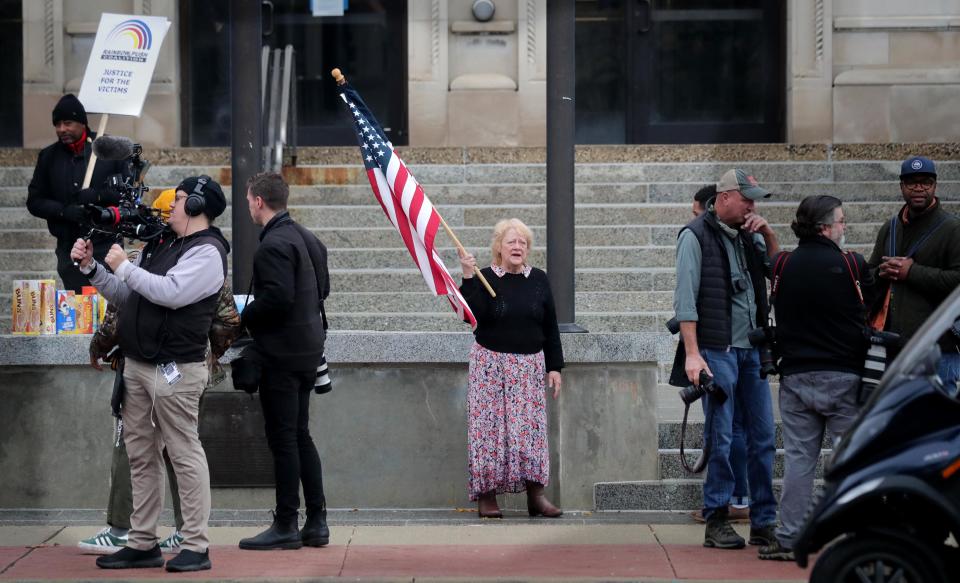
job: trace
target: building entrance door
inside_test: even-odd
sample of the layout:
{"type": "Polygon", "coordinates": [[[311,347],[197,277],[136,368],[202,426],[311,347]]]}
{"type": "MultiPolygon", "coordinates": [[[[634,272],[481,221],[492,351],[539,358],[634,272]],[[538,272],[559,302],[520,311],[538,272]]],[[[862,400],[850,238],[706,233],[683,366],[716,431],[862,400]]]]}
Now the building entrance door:
{"type": "MultiPolygon", "coordinates": [[[[348,0],[343,16],[313,16],[310,0],[263,0],[263,45],[281,49],[290,43],[295,51],[298,127],[298,142],[300,146],[355,145],[356,141],[350,121],[346,119],[329,70],[339,66],[376,114],[394,145],[408,144],[406,88],[406,0],[348,0]]],[[[184,80],[181,109],[184,123],[183,144],[193,146],[223,146],[229,144],[231,123],[229,63],[230,0],[180,1],[181,27],[181,75],[184,80]]]]}
{"type": "Polygon", "coordinates": [[[785,99],[785,3],[760,0],[577,0],[577,139],[579,143],[702,143],[779,142],[784,139],[785,99]]]}

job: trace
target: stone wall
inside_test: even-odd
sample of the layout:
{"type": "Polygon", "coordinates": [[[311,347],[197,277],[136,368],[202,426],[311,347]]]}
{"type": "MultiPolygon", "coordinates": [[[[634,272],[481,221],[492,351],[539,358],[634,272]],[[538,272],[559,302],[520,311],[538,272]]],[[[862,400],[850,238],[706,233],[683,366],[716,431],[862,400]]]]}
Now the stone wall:
{"type": "MultiPolygon", "coordinates": [[[[960,140],[960,121],[951,107],[960,96],[960,6],[956,0],[789,0],[787,11],[787,141],[792,143],[917,142],[950,142],[960,140]]],[[[546,0],[499,0],[493,22],[474,23],[467,0],[409,0],[407,28],[410,142],[416,146],[537,146],[545,143],[546,109],[546,0]]],[[[81,3],[56,0],[23,3],[24,31],[24,146],[37,147],[50,143],[49,113],[61,93],[78,91],[97,24],[97,10],[162,15],[173,20],[141,118],[111,119],[110,131],[152,146],[174,146],[180,143],[179,58],[179,26],[176,0],[89,0],[81,3]]]]}
{"type": "MultiPolygon", "coordinates": [[[[446,508],[467,506],[465,413],[466,359],[472,337],[465,333],[332,333],[326,346],[335,388],[331,394],[312,397],[311,429],[323,460],[328,503],[335,508],[446,508]]],[[[0,492],[0,508],[101,508],[106,505],[112,434],[109,400],[113,375],[84,366],[89,337],[0,337],[0,398],[5,403],[0,414],[0,475],[4,475],[4,488],[0,492]]],[[[652,334],[583,334],[563,336],[567,367],[564,371],[564,388],[559,401],[549,400],[552,495],[569,509],[592,509],[594,482],[657,478],[656,361],[662,359],[670,341],[652,334]]],[[[214,508],[269,508],[274,502],[271,488],[214,488],[214,508]]],[[[232,392],[229,379],[213,390],[236,399],[249,399],[245,394],[232,392]]],[[[236,445],[232,464],[256,458],[236,445]]]]}

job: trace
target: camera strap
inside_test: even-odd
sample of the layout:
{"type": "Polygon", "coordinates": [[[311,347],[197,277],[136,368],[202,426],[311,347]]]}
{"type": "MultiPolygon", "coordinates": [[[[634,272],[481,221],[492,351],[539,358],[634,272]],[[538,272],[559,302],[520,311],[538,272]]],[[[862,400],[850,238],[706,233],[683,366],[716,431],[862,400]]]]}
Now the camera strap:
{"type": "Polygon", "coordinates": [[[680,431],[680,461],[684,470],[690,473],[695,474],[703,472],[709,459],[712,447],[711,436],[712,432],[708,429],[705,415],[705,424],[703,434],[703,446],[701,455],[692,467],[687,462],[685,452],[684,444],[688,415],[690,404],[685,402],[683,418],[680,431]]]}
{"type": "MultiPolygon", "coordinates": [[[[850,254],[841,250],[841,257],[846,265],[847,271],[850,276],[857,298],[861,305],[865,305],[860,278],[859,267],[854,259],[851,263],[850,254]]],[[[773,269],[773,280],[771,286],[771,305],[775,302],[783,270],[792,253],[788,251],[784,251],[778,256],[773,269]]]]}
{"type": "MultiPolygon", "coordinates": [[[[946,220],[948,216],[944,215],[923,234],[909,249],[903,257],[911,258],[946,220]]],[[[897,256],[896,249],[896,234],[899,214],[892,216],[890,222],[888,248],[888,256],[893,257],[897,256]]]]}

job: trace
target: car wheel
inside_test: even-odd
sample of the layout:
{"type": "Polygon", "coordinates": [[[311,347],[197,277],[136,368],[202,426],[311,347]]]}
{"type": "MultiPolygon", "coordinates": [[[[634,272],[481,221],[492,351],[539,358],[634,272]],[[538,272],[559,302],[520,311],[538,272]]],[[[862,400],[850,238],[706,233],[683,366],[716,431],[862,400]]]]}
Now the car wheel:
{"type": "Polygon", "coordinates": [[[935,550],[917,544],[902,536],[885,532],[867,531],[846,536],[830,546],[820,555],[811,573],[810,583],[860,583],[867,581],[874,583],[947,583],[942,555],[935,550]]]}

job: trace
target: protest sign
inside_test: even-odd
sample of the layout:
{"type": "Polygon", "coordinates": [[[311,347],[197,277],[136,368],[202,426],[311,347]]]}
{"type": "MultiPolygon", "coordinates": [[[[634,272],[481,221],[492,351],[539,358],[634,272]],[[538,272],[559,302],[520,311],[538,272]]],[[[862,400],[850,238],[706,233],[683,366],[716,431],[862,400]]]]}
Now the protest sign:
{"type": "Polygon", "coordinates": [[[79,94],[79,98],[87,112],[139,116],[147,94],[163,40],[171,23],[163,17],[103,13],[101,18],[96,37],[88,62],[79,94]]]}

